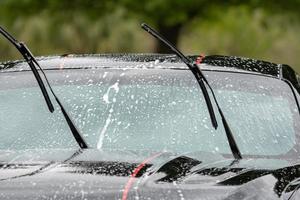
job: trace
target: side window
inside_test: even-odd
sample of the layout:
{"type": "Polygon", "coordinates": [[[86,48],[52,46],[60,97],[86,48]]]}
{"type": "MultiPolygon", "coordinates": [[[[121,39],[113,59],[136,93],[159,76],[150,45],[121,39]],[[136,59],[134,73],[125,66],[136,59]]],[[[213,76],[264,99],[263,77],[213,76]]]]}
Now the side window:
{"type": "MultiPolygon", "coordinates": [[[[296,97],[300,105],[300,95],[298,91],[293,87],[294,93],[296,94],[296,97]]],[[[297,75],[298,84],[300,88],[300,84],[299,81],[300,81],[300,79],[299,80],[297,75]]],[[[300,77],[299,77],[300,78],[300,77]]]]}
{"type": "Polygon", "coordinates": [[[295,73],[296,77],[297,84],[296,89],[294,84],[293,86],[295,87],[292,87],[294,92],[296,95],[298,101],[300,104],[300,93],[299,95],[300,89],[299,91],[300,85],[300,75],[296,73],[296,75],[295,73]]]}
{"type": "Polygon", "coordinates": [[[299,74],[296,74],[297,84],[298,82],[298,86],[300,89],[300,78],[299,74]]]}

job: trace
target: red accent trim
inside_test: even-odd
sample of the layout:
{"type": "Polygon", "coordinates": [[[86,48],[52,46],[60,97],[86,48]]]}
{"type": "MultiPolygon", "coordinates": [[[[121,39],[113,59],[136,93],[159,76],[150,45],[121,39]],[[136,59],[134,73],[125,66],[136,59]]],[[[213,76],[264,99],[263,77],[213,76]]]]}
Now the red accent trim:
{"type": "Polygon", "coordinates": [[[196,63],[197,64],[201,64],[201,63],[205,57],[205,55],[204,54],[200,54],[198,58],[197,56],[196,63]]]}
{"type": "Polygon", "coordinates": [[[148,158],[142,162],[135,168],[133,172],[130,176],[130,177],[125,186],[122,197],[122,200],[127,200],[128,193],[130,189],[134,182],[136,176],[143,167],[149,162],[157,157],[163,153],[158,153],[156,154],[155,154],[148,158]]]}

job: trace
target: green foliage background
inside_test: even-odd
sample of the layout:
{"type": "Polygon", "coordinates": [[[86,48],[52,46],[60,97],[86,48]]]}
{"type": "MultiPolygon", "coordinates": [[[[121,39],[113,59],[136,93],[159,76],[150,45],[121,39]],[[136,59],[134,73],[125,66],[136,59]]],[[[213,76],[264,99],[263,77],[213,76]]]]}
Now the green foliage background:
{"type": "MultiPolygon", "coordinates": [[[[177,43],[178,47],[188,54],[221,54],[242,56],[289,64],[300,73],[300,15],[298,11],[300,7],[300,0],[283,1],[269,0],[262,1],[254,0],[226,0],[153,0],[149,1],[145,0],[75,0],[71,1],[63,0],[0,0],[0,24],[20,40],[25,41],[35,55],[51,55],[71,53],[102,53],[125,52],[137,53],[166,52],[152,37],[146,34],[140,27],[140,22],[148,22],[170,37],[173,42],[177,43]]],[[[0,61],[21,58],[18,54],[4,39],[0,39],[0,61]]]]}

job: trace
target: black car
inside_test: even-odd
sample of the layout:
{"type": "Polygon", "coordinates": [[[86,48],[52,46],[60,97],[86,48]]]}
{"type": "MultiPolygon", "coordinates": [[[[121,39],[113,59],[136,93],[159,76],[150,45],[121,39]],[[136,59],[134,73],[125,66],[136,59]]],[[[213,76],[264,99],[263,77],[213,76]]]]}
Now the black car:
{"type": "Polygon", "coordinates": [[[0,132],[1,136],[0,149],[0,199],[196,199],[296,199],[300,196],[297,191],[300,186],[299,131],[300,127],[299,96],[300,88],[297,74],[290,66],[244,58],[225,56],[196,56],[180,57],[170,54],[164,55],[160,54],[70,55],[34,58],[22,43],[16,43],[16,47],[23,53],[25,60],[9,62],[0,64],[0,132]]]}

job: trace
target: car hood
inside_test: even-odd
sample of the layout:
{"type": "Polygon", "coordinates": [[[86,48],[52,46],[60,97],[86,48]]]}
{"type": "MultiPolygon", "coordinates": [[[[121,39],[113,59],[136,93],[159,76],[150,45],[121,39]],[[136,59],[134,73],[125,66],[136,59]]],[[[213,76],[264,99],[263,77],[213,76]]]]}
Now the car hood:
{"type": "Polygon", "coordinates": [[[74,150],[27,150],[25,151],[0,151],[0,199],[110,199],[218,199],[287,199],[297,187],[300,174],[300,162],[275,159],[243,159],[239,161],[227,158],[217,154],[198,152],[177,155],[167,152],[126,151],[74,150]]]}

